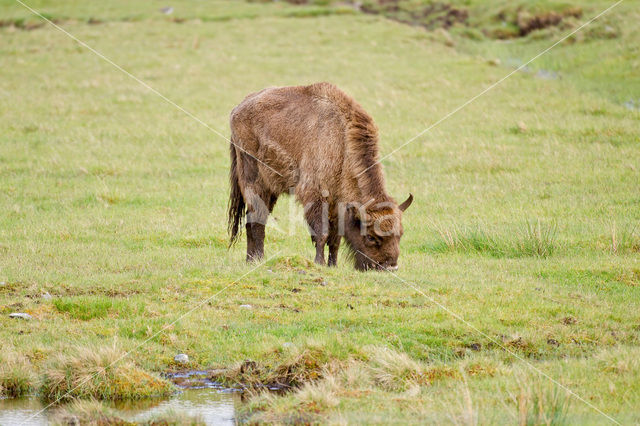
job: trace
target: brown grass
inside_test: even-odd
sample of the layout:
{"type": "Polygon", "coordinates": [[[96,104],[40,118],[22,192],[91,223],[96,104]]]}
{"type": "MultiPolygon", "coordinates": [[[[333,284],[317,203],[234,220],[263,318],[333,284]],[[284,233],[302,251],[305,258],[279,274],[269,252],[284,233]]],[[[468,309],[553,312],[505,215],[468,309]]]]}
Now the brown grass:
{"type": "Polygon", "coordinates": [[[279,352],[272,353],[274,361],[266,361],[262,365],[248,359],[228,369],[222,370],[215,370],[212,374],[212,379],[234,385],[241,385],[249,389],[257,389],[266,387],[277,388],[284,390],[300,387],[309,382],[315,381],[322,377],[323,371],[328,362],[328,358],[324,351],[312,345],[295,349],[282,361],[279,352]]]}
{"type": "Polygon", "coordinates": [[[107,346],[95,348],[87,347],[77,348],[70,354],[61,354],[53,359],[45,368],[43,375],[41,390],[41,396],[46,400],[67,400],[71,398],[93,398],[103,400],[138,399],[156,396],[167,396],[175,391],[173,385],[166,380],[142,370],[126,359],[122,359],[124,352],[115,346],[107,346]]]}

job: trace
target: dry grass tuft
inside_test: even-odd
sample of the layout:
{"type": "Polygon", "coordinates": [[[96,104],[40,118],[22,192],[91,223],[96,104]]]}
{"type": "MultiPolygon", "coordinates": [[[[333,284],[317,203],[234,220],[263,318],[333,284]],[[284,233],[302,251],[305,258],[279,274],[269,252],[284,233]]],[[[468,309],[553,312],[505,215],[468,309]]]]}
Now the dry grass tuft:
{"type": "Polygon", "coordinates": [[[322,423],[323,413],[339,405],[341,396],[344,392],[344,383],[338,378],[327,371],[325,371],[322,379],[306,383],[299,388],[280,397],[270,391],[262,391],[253,395],[248,404],[241,408],[241,423],[256,424],[268,423],[285,424],[311,424],[322,423]]]}
{"type": "Polygon", "coordinates": [[[67,400],[73,398],[92,398],[104,400],[138,399],[155,396],[163,396],[170,395],[175,389],[170,382],[147,372],[137,367],[129,361],[122,359],[124,352],[115,346],[108,346],[96,348],[86,347],[76,348],[73,354],[61,354],[52,360],[44,370],[41,389],[41,396],[47,400],[67,400]]]}
{"type": "Polygon", "coordinates": [[[73,425],[104,426],[109,425],[118,426],[131,425],[132,423],[125,421],[117,416],[115,412],[107,406],[96,400],[78,400],[55,410],[51,419],[52,425],[73,425]]]}
{"type": "Polygon", "coordinates": [[[33,391],[36,387],[37,378],[34,372],[34,367],[26,357],[21,356],[8,349],[2,356],[0,360],[0,397],[16,398],[25,396],[33,391]]]}
{"type": "Polygon", "coordinates": [[[313,412],[323,411],[329,408],[333,408],[339,404],[338,394],[342,388],[341,384],[337,378],[328,374],[322,380],[306,384],[296,392],[296,397],[301,405],[308,411],[313,412]]]}
{"type": "Polygon", "coordinates": [[[390,391],[405,391],[416,385],[426,385],[438,380],[450,378],[455,379],[461,379],[460,372],[446,365],[428,365],[412,359],[407,354],[398,352],[385,347],[369,347],[370,358],[367,367],[370,371],[376,385],[390,391]]]}
{"type": "Polygon", "coordinates": [[[415,383],[423,382],[425,377],[426,367],[420,363],[412,359],[406,354],[397,352],[391,349],[384,347],[370,347],[368,351],[370,355],[368,367],[375,383],[382,388],[389,390],[405,390],[415,383]]]}

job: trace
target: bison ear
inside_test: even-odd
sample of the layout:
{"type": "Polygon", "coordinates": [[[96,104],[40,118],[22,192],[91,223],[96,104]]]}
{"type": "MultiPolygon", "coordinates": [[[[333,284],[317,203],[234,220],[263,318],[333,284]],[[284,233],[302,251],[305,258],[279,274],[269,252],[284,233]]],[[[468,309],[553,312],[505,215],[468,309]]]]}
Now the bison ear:
{"type": "Polygon", "coordinates": [[[399,209],[404,212],[412,203],[413,201],[413,195],[410,193],[409,197],[403,203],[398,206],[399,209]]]}

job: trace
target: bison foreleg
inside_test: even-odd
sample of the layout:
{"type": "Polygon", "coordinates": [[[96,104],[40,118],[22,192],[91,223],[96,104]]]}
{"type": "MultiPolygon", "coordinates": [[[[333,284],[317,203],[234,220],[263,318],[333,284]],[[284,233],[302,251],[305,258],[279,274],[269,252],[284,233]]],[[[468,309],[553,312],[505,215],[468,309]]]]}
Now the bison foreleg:
{"type": "Polygon", "coordinates": [[[325,236],[315,237],[311,237],[314,241],[316,248],[315,264],[323,265],[325,264],[324,253],[324,247],[326,243],[327,239],[327,238],[326,234],[325,236]]]}
{"type": "Polygon", "coordinates": [[[339,235],[338,230],[337,223],[330,223],[327,243],[329,250],[328,262],[328,266],[337,266],[338,252],[341,240],[341,236],[339,235]]]}
{"type": "Polygon", "coordinates": [[[247,256],[246,258],[247,262],[262,259],[264,255],[265,225],[257,222],[246,224],[247,238],[247,256]]]}
{"type": "Polygon", "coordinates": [[[324,252],[324,247],[327,242],[328,236],[328,221],[326,205],[321,200],[307,204],[305,207],[305,217],[309,226],[309,230],[311,234],[311,241],[315,244],[316,250],[315,263],[321,265],[325,265],[324,252]]]}

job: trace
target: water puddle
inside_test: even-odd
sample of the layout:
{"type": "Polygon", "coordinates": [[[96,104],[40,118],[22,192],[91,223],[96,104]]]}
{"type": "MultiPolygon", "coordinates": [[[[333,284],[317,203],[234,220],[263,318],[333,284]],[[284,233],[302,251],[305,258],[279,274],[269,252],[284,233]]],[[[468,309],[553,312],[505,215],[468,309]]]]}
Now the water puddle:
{"type": "MultiPolygon", "coordinates": [[[[192,372],[171,374],[169,378],[182,388],[181,392],[168,399],[150,399],[139,401],[114,402],[112,406],[120,417],[128,421],[142,421],[159,414],[171,410],[199,417],[208,425],[235,425],[235,408],[240,402],[240,392],[234,389],[225,388],[215,382],[209,380],[205,372],[192,372]]],[[[45,406],[37,397],[16,399],[0,399],[0,425],[4,426],[17,425],[42,426],[49,424],[50,409],[39,413],[45,406]]]]}

